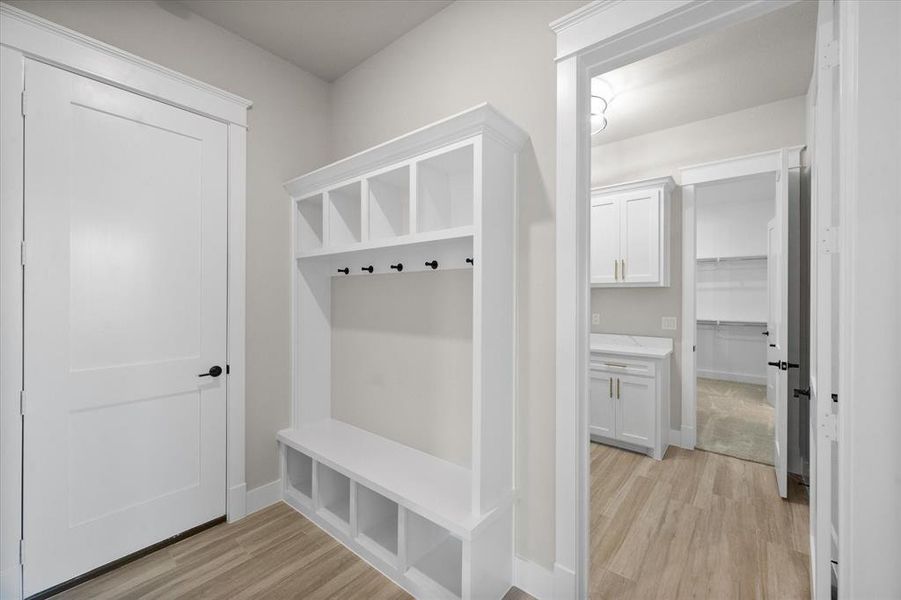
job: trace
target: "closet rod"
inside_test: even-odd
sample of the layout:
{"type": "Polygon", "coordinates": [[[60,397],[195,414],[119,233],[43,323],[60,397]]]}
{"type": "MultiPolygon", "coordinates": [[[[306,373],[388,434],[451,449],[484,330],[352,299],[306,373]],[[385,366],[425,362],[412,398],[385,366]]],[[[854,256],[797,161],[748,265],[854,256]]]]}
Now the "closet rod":
{"type": "Polygon", "coordinates": [[[733,256],[711,257],[698,257],[695,262],[702,263],[736,262],[745,261],[752,261],[767,260],[767,255],[748,255],[746,256],[733,256]]]}
{"type": "Polygon", "coordinates": [[[699,319],[695,322],[700,325],[713,325],[717,326],[721,325],[744,326],[766,326],[766,322],[754,321],[745,321],[723,320],[715,320],[699,319]]]}

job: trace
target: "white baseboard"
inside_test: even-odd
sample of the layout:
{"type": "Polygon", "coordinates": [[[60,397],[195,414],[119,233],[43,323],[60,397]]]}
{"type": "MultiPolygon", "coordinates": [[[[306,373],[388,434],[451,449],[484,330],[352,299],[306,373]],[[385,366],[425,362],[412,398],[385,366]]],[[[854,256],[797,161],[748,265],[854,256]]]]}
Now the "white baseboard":
{"type": "Polygon", "coordinates": [[[246,514],[248,515],[274,504],[282,499],[282,480],[279,478],[267,484],[265,484],[246,492],[246,514]]]}
{"type": "Polygon", "coordinates": [[[685,448],[682,437],[682,433],[680,429],[671,429],[669,435],[668,442],[670,446],[675,446],[685,448]]]}
{"type": "Polygon", "coordinates": [[[228,522],[234,522],[246,516],[246,485],[242,483],[233,487],[228,490],[227,501],[227,516],[228,522]]]}
{"type": "Polygon", "coordinates": [[[689,450],[693,450],[696,445],[696,429],[693,427],[688,427],[683,425],[681,432],[682,447],[689,450]]]}
{"type": "Polygon", "coordinates": [[[569,599],[577,597],[576,575],[574,571],[555,562],[554,573],[554,590],[551,599],[569,599]]]}
{"type": "Polygon", "coordinates": [[[766,375],[754,375],[722,371],[701,369],[697,370],[697,377],[727,381],[760,385],[767,385],[767,380],[766,375]]]}
{"type": "Polygon", "coordinates": [[[514,559],[513,570],[513,585],[539,600],[549,600],[554,598],[554,572],[533,562],[516,555],[514,559]]]}
{"type": "Polygon", "coordinates": [[[20,565],[10,566],[7,570],[0,571],[0,599],[7,600],[17,600],[22,598],[22,576],[20,565]]]}

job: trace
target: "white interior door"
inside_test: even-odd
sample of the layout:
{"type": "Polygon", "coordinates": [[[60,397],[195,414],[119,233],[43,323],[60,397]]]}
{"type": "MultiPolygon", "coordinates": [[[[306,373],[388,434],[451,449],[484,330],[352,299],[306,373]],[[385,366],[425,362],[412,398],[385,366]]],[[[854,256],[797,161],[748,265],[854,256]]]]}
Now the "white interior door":
{"type": "Polygon", "coordinates": [[[778,490],[783,498],[787,497],[788,427],[788,293],[788,176],[786,155],[783,151],[782,170],[776,181],[775,208],[776,216],[767,227],[768,331],[768,346],[767,351],[768,373],[767,399],[774,408],[774,464],[778,490]]]}
{"type": "Polygon", "coordinates": [[[837,338],[839,313],[837,307],[838,259],[826,243],[828,231],[836,225],[838,211],[834,209],[834,190],[838,168],[833,141],[837,131],[837,104],[835,65],[824,64],[822,57],[828,56],[830,44],[838,44],[837,12],[833,0],[820,0],[818,4],[815,73],[815,97],[813,135],[811,154],[811,210],[810,323],[809,400],[810,404],[809,441],[810,538],[812,599],[827,600],[832,598],[832,559],[838,557],[832,542],[837,542],[833,494],[837,481],[833,450],[835,446],[834,415],[832,392],[837,389],[833,374],[837,372],[837,338]]]}
{"type": "Polygon", "coordinates": [[[615,283],[619,278],[619,267],[617,262],[620,258],[620,205],[617,199],[607,196],[600,196],[591,198],[590,225],[590,271],[592,284],[615,283]]]}
{"type": "Polygon", "coordinates": [[[25,130],[25,348],[24,491],[25,595],[32,594],[225,514],[225,377],[197,377],[215,365],[226,367],[226,314],[227,136],[224,124],[31,60],[26,67],[27,116],[25,130]]]}
{"type": "Polygon", "coordinates": [[[660,277],[659,247],[660,241],[660,213],[661,193],[657,190],[644,190],[629,193],[621,198],[621,267],[620,280],[638,283],[659,281],[660,277]]]}

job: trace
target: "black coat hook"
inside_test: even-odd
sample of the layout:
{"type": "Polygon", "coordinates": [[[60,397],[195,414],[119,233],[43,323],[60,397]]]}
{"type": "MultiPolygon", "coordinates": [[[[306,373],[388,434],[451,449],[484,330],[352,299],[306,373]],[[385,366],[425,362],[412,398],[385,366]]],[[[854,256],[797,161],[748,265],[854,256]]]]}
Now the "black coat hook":
{"type": "Polygon", "coordinates": [[[361,267],[361,270],[364,271],[368,271],[370,274],[373,273],[374,269],[372,265],[367,266],[369,267],[361,267]]]}
{"type": "Polygon", "coordinates": [[[346,267],[342,269],[337,269],[337,272],[345,274],[345,275],[349,274],[349,268],[346,267]]]}
{"type": "Polygon", "coordinates": [[[431,267],[433,270],[438,268],[438,264],[437,260],[433,260],[429,262],[425,262],[425,266],[431,267]]]}
{"type": "Polygon", "coordinates": [[[401,263],[399,263],[395,265],[390,265],[390,268],[398,271],[399,272],[403,271],[403,264],[401,263]]]}
{"type": "Polygon", "coordinates": [[[474,259],[472,258],[467,258],[466,257],[465,262],[469,264],[474,265],[474,259]]]}

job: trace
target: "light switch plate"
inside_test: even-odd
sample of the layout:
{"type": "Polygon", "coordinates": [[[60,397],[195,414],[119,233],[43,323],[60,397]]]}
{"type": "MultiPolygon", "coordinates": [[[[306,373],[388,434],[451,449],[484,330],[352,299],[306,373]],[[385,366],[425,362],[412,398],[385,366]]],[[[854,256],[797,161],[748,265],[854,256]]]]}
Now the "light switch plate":
{"type": "Polygon", "coordinates": [[[677,317],[661,317],[661,328],[664,330],[673,330],[673,331],[677,329],[677,317]]]}
{"type": "Polygon", "coordinates": [[[592,325],[600,325],[600,313],[592,313],[592,325]]]}

